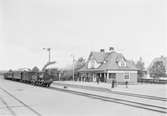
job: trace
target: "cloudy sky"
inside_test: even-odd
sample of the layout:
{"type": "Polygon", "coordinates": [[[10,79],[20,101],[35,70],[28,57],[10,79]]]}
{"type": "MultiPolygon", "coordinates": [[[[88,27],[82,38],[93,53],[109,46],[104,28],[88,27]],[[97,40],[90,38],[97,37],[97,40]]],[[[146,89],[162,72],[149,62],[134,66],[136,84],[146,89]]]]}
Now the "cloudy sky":
{"type": "Polygon", "coordinates": [[[127,59],[138,60],[141,56],[147,65],[148,65],[154,57],[157,57],[162,55],[167,56],[167,0],[0,0],[0,70],[5,69],[17,69],[17,68],[38,66],[41,68],[48,60],[48,52],[41,49],[47,47],[52,48],[52,60],[58,61],[57,62],[56,66],[60,67],[64,67],[72,62],[71,54],[73,54],[77,57],[82,56],[86,58],[89,55],[90,51],[99,51],[100,48],[103,48],[107,51],[110,46],[115,47],[115,50],[124,54],[127,59]]]}

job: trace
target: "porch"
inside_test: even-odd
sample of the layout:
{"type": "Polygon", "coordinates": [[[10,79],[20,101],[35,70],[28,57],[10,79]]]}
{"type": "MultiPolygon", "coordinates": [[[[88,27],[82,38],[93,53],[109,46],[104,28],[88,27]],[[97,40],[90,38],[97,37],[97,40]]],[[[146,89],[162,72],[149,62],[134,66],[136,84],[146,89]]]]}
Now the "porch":
{"type": "Polygon", "coordinates": [[[116,73],[101,72],[83,72],[85,73],[80,73],[78,80],[80,81],[89,82],[111,82],[111,80],[115,80],[116,82],[116,73]]]}

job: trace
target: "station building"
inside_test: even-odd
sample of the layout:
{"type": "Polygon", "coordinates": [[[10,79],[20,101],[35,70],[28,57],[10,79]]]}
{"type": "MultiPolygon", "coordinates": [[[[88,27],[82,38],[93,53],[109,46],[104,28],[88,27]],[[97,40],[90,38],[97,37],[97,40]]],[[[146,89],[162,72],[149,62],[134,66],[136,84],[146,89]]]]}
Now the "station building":
{"type": "Polygon", "coordinates": [[[92,81],[97,81],[97,79],[101,81],[102,82],[110,82],[113,80],[119,84],[122,84],[128,81],[128,83],[132,84],[136,84],[137,82],[137,69],[134,63],[133,63],[125,58],[121,53],[117,53],[114,49],[113,47],[110,47],[109,51],[107,52],[106,53],[104,49],[102,49],[98,52],[91,52],[89,56],[85,65],[79,70],[78,71],[80,76],[80,80],[85,81],[85,80],[92,81]]]}

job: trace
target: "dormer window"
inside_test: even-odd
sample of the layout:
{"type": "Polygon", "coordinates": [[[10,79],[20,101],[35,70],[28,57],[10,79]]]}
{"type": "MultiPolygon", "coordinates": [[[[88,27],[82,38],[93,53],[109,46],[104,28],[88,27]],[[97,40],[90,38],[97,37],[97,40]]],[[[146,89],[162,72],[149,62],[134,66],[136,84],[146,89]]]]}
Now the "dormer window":
{"type": "Polygon", "coordinates": [[[95,61],[97,60],[90,60],[88,64],[88,68],[98,68],[100,64],[95,61]]]}
{"type": "Polygon", "coordinates": [[[121,60],[115,62],[118,62],[118,65],[121,67],[126,67],[127,65],[126,61],[122,58],[121,60]]]}

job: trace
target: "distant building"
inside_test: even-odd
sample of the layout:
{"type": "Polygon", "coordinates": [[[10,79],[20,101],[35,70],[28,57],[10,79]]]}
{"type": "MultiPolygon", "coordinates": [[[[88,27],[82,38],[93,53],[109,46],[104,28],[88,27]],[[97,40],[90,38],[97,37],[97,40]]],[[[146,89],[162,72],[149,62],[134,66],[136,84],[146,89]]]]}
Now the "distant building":
{"type": "Polygon", "coordinates": [[[113,80],[117,81],[116,82],[121,84],[126,82],[127,81],[132,84],[136,84],[137,82],[137,69],[134,64],[130,61],[129,61],[120,53],[115,52],[113,47],[110,47],[109,52],[105,52],[104,48],[99,51],[101,52],[91,52],[85,66],[78,71],[80,75],[80,80],[85,81],[97,81],[97,79],[101,81],[102,82],[110,82],[113,80]]]}

